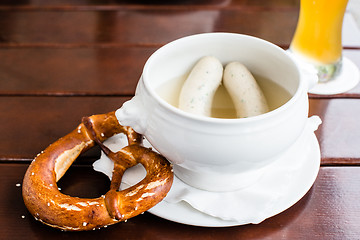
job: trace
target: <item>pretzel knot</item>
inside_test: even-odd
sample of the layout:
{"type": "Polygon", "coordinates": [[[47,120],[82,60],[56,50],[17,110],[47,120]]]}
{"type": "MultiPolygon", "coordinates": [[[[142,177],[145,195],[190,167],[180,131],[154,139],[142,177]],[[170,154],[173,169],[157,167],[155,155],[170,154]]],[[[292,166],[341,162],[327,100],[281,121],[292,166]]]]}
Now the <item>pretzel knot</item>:
{"type": "Polygon", "coordinates": [[[47,225],[57,228],[71,231],[92,230],[123,221],[142,213],[159,203],[166,195],[171,187],[173,179],[172,167],[166,159],[150,149],[141,146],[142,137],[130,128],[119,125],[114,112],[83,118],[82,123],[72,132],[56,141],[48,147],[35,158],[27,169],[23,182],[23,196],[24,202],[30,213],[38,220],[47,225]],[[60,192],[57,186],[57,182],[65,173],[78,156],[95,145],[97,143],[114,163],[114,169],[109,191],[105,195],[94,199],[73,197],[60,192]],[[126,169],[141,163],[147,171],[146,177],[137,184],[124,190],[119,190],[122,177],[126,169]],[[125,133],[128,139],[129,145],[115,153],[102,144],[104,140],[118,133],[125,133]]]}

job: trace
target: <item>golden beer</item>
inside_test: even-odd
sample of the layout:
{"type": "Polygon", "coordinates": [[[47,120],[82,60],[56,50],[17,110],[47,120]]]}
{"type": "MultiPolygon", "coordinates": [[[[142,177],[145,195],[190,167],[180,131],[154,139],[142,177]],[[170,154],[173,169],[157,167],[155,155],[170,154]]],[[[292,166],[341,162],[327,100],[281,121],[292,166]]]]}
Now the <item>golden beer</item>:
{"type": "Polygon", "coordinates": [[[348,0],[301,0],[300,7],[300,13],[296,31],[290,46],[290,50],[298,57],[312,64],[317,68],[320,81],[326,81],[334,77],[341,67],[342,49],[342,42],[341,38],[342,34],[342,28],[343,20],[348,0]]]}

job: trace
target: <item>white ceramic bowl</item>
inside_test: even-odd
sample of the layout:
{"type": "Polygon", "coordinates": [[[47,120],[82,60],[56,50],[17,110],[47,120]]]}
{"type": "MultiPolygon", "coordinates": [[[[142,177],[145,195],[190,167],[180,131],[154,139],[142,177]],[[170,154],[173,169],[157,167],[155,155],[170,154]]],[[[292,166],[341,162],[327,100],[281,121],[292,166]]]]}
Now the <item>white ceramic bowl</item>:
{"type": "Polygon", "coordinates": [[[230,191],[247,186],[256,180],[266,168],[270,164],[281,154],[293,144],[303,131],[308,115],[308,98],[307,94],[308,86],[307,80],[302,77],[297,66],[290,56],[281,48],[261,39],[245,35],[228,33],[207,33],[187,37],[174,41],[158,49],[147,61],[138,84],[135,97],[117,110],[116,114],[121,124],[133,127],[138,132],[144,134],[149,142],[174,165],[175,173],[179,178],[191,186],[210,191],[230,191]],[[209,55],[215,56],[224,64],[233,61],[239,61],[246,65],[253,74],[267,77],[287,90],[292,96],[290,100],[280,107],[263,115],[240,119],[221,119],[197,116],[182,111],[170,105],[157,95],[155,89],[167,81],[187,73],[200,58],[209,55]]]}

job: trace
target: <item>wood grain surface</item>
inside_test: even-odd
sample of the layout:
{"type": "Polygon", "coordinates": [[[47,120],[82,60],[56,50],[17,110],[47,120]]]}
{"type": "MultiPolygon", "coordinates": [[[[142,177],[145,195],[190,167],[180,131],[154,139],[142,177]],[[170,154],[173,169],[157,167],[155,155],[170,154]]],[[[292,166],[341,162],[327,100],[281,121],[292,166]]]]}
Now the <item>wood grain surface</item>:
{"type": "MultiPolygon", "coordinates": [[[[64,232],[50,228],[34,220],[26,210],[21,194],[21,183],[28,164],[36,155],[50,144],[75,128],[80,122],[82,117],[115,110],[132,97],[144,65],[149,56],[160,47],[172,40],[191,34],[220,31],[247,34],[265,39],[287,50],[294,32],[299,14],[299,0],[153,0],[21,0],[17,1],[0,0],[0,196],[0,239],[7,239],[310,239],[360,239],[360,190],[360,85],[343,94],[328,96],[309,94],[309,116],[318,115],[323,121],[316,133],[321,149],[321,168],[313,187],[302,199],[289,209],[259,224],[220,228],[196,227],[172,222],[147,213],[120,224],[96,231],[76,233],[64,232]]],[[[79,158],[59,183],[63,193],[81,197],[96,197],[107,192],[109,185],[107,177],[92,170],[91,163],[99,157],[100,152],[97,147],[79,158]]],[[[360,46],[344,45],[343,54],[360,68],[360,46]]]]}
{"type": "MultiPolygon", "coordinates": [[[[76,233],[56,230],[34,220],[22,203],[21,188],[16,185],[21,182],[27,166],[23,164],[2,164],[0,171],[0,188],[2,192],[6,192],[6,197],[0,198],[0,224],[7,227],[0,228],[0,235],[6,239],[111,239],[115,238],[124,239],[225,239],[273,239],[357,239],[360,233],[359,223],[360,205],[354,203],[360,196],[358,185],[360,178],[359,167],[322,167],[314,185],[308,193],[297,203],[286,211],[266,220],[258,225],[248,225],[220,228],[195,227],[176,223],[156,217],[148,213],[141,215],[122,223],[100,230],[76,233]]],[[[75,166],[70,169],[59,183],[59,185],[64,193],[80,197],[96,197],[107,192],[109,181],[104,175],[94,172],[90,167],[82,166],[75,166]]]]}

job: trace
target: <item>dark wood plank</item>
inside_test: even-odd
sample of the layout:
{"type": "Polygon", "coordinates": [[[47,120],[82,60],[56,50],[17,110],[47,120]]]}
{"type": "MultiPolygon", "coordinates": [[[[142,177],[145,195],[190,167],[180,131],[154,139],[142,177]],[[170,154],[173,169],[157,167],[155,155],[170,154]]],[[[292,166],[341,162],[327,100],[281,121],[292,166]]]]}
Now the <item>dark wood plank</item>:
{"type": "MultiPolygon", "coordinates": [[[[91,95],[130,95],[134,94],[136,86],[147,58],[158,48],[154,47],[116,47],[114,48],[20,48],[0,49],[0,58],[4,60],[0,62],[0,95],[10,94],[17,95],[43,94],[72,95],[82,95],[86,94],[91,95]]],[[[360,70],[360,50],[348,50],[344,50],[344,55],[354,62],[360,70]]],[[[360,97],[360,84],[346,93],[330,97],[360,97]]],[[[309,95],[314,98],[323,96],[309,95]]]]}
{"type": "MultiPolygon", "coordinates": [[[[142,72],[143,67],[147,59],[158,47],[134,47],[116,46],[118,47],[95,48],[97,47],[55,48],[0,48],[0,88],[0,95],[130,95],[134,94],[137,82],[142,72]]],[[[336,98],[353,97],[360,98],[360,84],[353,89],[343,94],[332,96],[309,95],[313,98],[322,98],[326,97],[336,98]]],[[[360,70],[360,50],[346,49],[343,54],[354,62],[360,70]]]]}
{"type": "MultiPolygon", "coordinates": [[[[257,225],[248,225],[224,228],[211,228],[193,227],[172,222],[159,218],[147,213],[134,218],[125,223],[121,223],[104,229],[94,231],[77,233],[64,232],[50,228],[34,220],[25,207],[22,201],[21,188],[15,185],[21,182],[27,166],[26,164],[2,164],[0,171],[0,206],[0,222],[1,226],[0,233],[3,239],[111,239],[119,238],[124,239],[255,239],[339,239],[356,239],[360,234],[358,224],[360,220],[360,206],[357,201],[360,197],[360,191],[358,191],[358,184],[360,180],[360,167],[325,167],[321,168],[319,175],[312,189],[297,203],[288,210],[257,225]]],[[[74,196],[87,197],[96,197],[107,191],[109,181],[103,176],[95,172],[88,167],[80,167],[76,166],[71,168],[59,183],[64,193],[74,196]]]]}
{"type": "Polygon", "coordinates": [[[139,6],[147,7],[154,6],[158,7],[163,6],[169,7],[174,6],[178,7],[185,6],[185,7],[192,6],[211,7],[209,6],[218,7],[248,7],[246,6],[255,7],[299,7],[299,1],[295,0],[232,0],[174,0],[170,1],[160,0],[155,0],[151,1],[147,0],[104,0],[106,1],[98,0],[64,0],[66,1],[52,0],[48,1],[44,0],[20,1],[0,0],[0,7],[14,7],[28,9],[32,9],[37,7],[46,8],[67,8],[74,7],[72,8],[81,7],[93,8],[110,7],[115,8],[121,6],[121,7],[132,6],[141,7],[139,6]]]}
{"type": "MultiPolygon", "coordinates": [[[[81,117],[109,112],[115,110],[121,106],[130,97],[73,97],[69,98],[65,97],[0,97],[0,118],[2,122],[0,129],[0,160],[8,160],[12,161],[19,160],[28,160],[32,159],[40,152],[57,139],[65,135],[77,127],[81,122],[81,117]]],[[[98,152],[87,155],[90,158],[96,157],[100,154],[98,152]]]]}
{"type": "MultiPolygon", "coordinates": [[[[116,97],[8,97],[0,97],[0,118],[4,120],[1,129],[0,141],[3,143],[0,146],[0,159],[7,161],[26,159],[31,159],[39,152],[55,140],[66,134],[76,127],[80,122],[81,117],[93,114],[97,114],[114,110],[121,106],[124,101],[130,98],[116,97]]],[[[340,164],[355,165],[360,164],[360,158],[358,148],[360,141],[360,126],[358,123],[360,120],[360,99],[310,99],[310,115],[319,115],[323,122],[316,134],[320,142],[322,157],[322,164],[340,164]]],[[[97,157],[92,154],[88,157],[97,157]]]]}
{"type": "Polygon", "coordinates": [[[206,10],[199,9],[195,10],[159,9],[122,9],[115,11],[18,11],[2,11],[0,15],[0,23],[2,27],[0,33],[0,47],[39,46],[55,46],[59,44],[70,46],[101,44],[120,44],[161,45],[178,38],[188,35],[199,33],[221,31],[247,34],[259,37],[281,45],[289,44],[296,26],[298,13],[298,9],[291,9],[286,11],[280,10],[273,11],[266,9],[255,10],[229,9],[216,10],[212,9],[206,10]],[[276,28],[271,28],[272,24],[276,22],[276,28]]]}
{"type": "Polygon", "coordinates": [[[130,48],[122,47],[117,48],[77,48],[73,49],[59,48],[28,48],[0,49],[0,90],[0,94],[53,94],[62,95],[64,94],[77,95],[89,94],[94,95],[130,95],[134,94],[136,85],[142,72],[143,67],[147,59],[157,48],[148,48],[134,47],[130,48]]]}
{"type": "Polygon", "coordinates": [[[360,143],[360,99],[310,99],[310,115],[319,115],[323,122],[316,132],[320,145],[322,158],[322,164],[353,164],[360,165],[360,153],[359,149],[360,143]]]}

